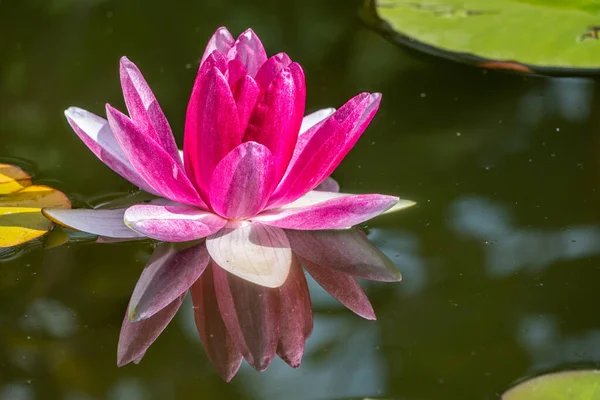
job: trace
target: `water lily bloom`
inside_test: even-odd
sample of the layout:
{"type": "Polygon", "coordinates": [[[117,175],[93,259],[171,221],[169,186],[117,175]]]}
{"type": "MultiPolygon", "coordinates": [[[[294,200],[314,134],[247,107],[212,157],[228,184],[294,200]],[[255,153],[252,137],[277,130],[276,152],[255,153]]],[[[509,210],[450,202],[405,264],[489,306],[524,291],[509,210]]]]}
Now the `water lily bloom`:
{"type": "Polygon", "coordinates": [[[349,228],[392,209],[404,208],[415,203],[380,194],[339,194],[329,176],[355,144],[377,111],[381,94],[360,93],[337,110],[326,109],[304,116],[305,84],[303,69],[283,53],[268,57],[258,37],[249,29],[235,40],[226,28],[219,28],[212,37],[203,56],[188,105],[185,124],[183,155],[178,151],[169,124],[138,68],[126,58],[121,59],[121,82],[129,117],[107,104],[107,120],[78,108],[70,108],[64,113],[75,132],[105,164],[137,186],[159,198],[151,202],[113,210],[44,210],[47,217],[66,226],[111,238],[147,237],[169,243],[205,240],[183,250],[167,243],[157,250],[143,272],[131,298],[120,337],[118,365],[139,360],[178,309],[186,292],[191,288],[198,330],[208,356],[226,380],[233,378],[243,357],[256,369],[265,370],[276,353],[293,366],[298,366],[313,320],[301,263],[327,291],[355,312],[369,319],[375,316],[355,277],[387,281],[399,280],[400,276],[389,259],[367,242],[361,232],[349,228]]]}
{"type": "Polygon", "coordinates": [[[36,239],[46,234],[52,226],[51,222],[42,215],[41,210],[45,207],[70,208],[71,204],[66,195],[56,189],[43,185],[32,185],[31,177],[19,167],[7,164],[0,164],[0,249],[13,247],[36,239]]]}

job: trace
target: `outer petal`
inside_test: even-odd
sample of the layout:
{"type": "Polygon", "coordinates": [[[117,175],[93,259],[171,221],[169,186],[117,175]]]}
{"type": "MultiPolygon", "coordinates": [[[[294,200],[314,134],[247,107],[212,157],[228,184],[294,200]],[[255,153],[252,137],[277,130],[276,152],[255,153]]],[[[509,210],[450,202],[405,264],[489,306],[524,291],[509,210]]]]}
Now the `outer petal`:
{"type": "Polygon", "coordinates": [[[267,60],[266,52],[260,40],[252,29],[248,29],[240,35],[233,46],[227,53],[227,58],[230,60],[234,59],[240,61],[246,68],[249,75],[253,77],[256,75],[260,68],[267,60]]]}
{"type": "Polygon", "coordinates": [[[149,347],[166,327],[172,319],[181,305],[183,301],[184,296],[182,295],[151,318],[136,322],[131,322],[126,313],[121,330],[119,340],[118,347],[117,362],[118,366],[122,366],[132,362],[139,362],[149,347]]]}
{"type": "Polygon", "coordinates": [[[275,355],[279,336],[279,314],[278,291],[275,289],[259,286],[232,275],[221,269],[217,265],[213,265],[215,287],[219,308],[225,324],[228,330],[240,345],[239,350],[253,367],[259,371],[265,370],[275,355]]]}
{"type": "Polygon", "coordinates": [[[125,225],[124,220],[125,208],[108,210],[104,209],[66,209],[46,208],[41,211],[48,219],[62,226],[96,235],[112,238],[126,239],[137,238],[142,238],[146,236],[131,229],[125,225]]]}
{"type": "Polygon", "coordinates": [[[252,223],[245,221],[231,221],[225,227],[215,234],[207,238],[206,243],[210,255],[219,266],[229,272],[253,283],[268,287],[279,287],[286,281],[292,261],[292,255],[288,240],[283,230],[258,223],[252,223]]]}
{"type": "Polygon", "coordinates": [[[290,270],[290,274],[284,285],[279,288],[280,305],[279,326],[279,342],[277,352],[280,357],[291,366],[295,368],[299,367],[303,355],[305,340],[309,337],[312,332],[313,326],[313,318],[311,301],[307,284],[303,271],[295,256],[290,270]]]}
{"type": "Polygon", "coordinates": [[[392,282],[401,280],[401,275],[392,261],[368,240],[365,234],[357,229],[333,231],[285,231],[291,244],[293,252],[304,259],[325,267],[348,274],[371,280],[392,282]]]}
{"type": "Polygon", "coordinates": [[[204,243],[197,244],[183,249],[171,243],[164,243],[155,249],[148,263],[143,270],[134,290],[128,308],[128,317],[133,322],[143,320],[151,317],[160,311],[186,292],[204,271],[210,260],[204,243]]]}
{"type": "Polygon", "coordinates": [[[107,116],[116,138],[131,163],[144,179],[162,196],[181,203],[196,205],[200,207],[206,207],[193,186],[186,176],[179,159],[175,161],[162,147],[142,133],[133,123],[130,119],[107,104],[107,116]]]}
{"type": "Polygon", "coordinates": [[[337,181],[335,181],[332,177],[328,177],[318,186],[313,190],[319,191],[330,192],[338,193],[340,189],[340,187],[337,181]]]}
{"type": "Polygon", "coordinates": [[[364,93],[353,98],[322,123],[316,125],[311,129],[303,134],[295,149],[293,157],[285,176],[270,201],[271,205],[276,206],[288,203],[297,199],[320,184],[326,177],[330,175],[354,145],[373,117],[377,110],[381,97],[380,93],[372,94],[364,93]]]}
{"type": "Polygon", "coordinates": [[[213,35],[209,41],[201,60],[200,67],[201,68],[206,59],[216,50],[225,55],[226,55],[233,45],[235,41],[233,37],[229,31],[224,27],[220,27],[213,35]]]}
{"type": "Polygon", "coordinates": [[[351,276],[328,268],[322,267],[307,260],[300,258],[302,264],[316,281],[330,294],[341,303],[359,316],[369,320],[376,320],[374,311],[366,295],[355,278],[351,276]]]}
{"type": "Polygon", "coordinates": [[[265,63],[264,63],[256,74],[255,79],[262,89],[266,90],[274,79],[278,76],[281,71],[289,66],[292,62],[288,55],[284,53],[280,53],[270,57],[265,63]]]}
{"type": "Polygon", "coordinates": [[[330,116],[335,112],[335,108],[326,108],[314,112],[305,116],[302,121],[300,131],[300,135],[304,133],[317,124],[323,121],[330,116]]]}
{"type": "Polygon", "coordinates": [[[234,148],[241,143],[242,134],[239,124],[239,119],[235,101],[227,81],[217,66],[210,67],[208,60],[206,64],[206,71],[201,71],[195,83],[188,107],[186,117],[184,143],[185,166],[189,176],[193,177],[195,185],[206,200],[211,179],[214,169],[220,160],[234,148]]]}
{"type": "Polygon", "coordinates": [[[98,158],[117,173],[130,182],[148,192],[157,195],[159,193],[153,189],[130,163],[125,154],[116,140],[107,120],[85,110],[75,107],[71,107],[65,111],[65,115],[72,128],[79,137],[98,158]]]}
{"type": "Polygon", "coordinates": [[[232,336],[228,331],[226,327],[218,307],[217,298],[214,285],[212,268],[209,266],[197,281],[192,285],[191,289],[195,320],[197,329],[207,355],[211,362],[215,367],[223,379],[228,382],[235,376],[242,362],[242,356],[232,336]]]}
{"type": "Polygon", "coordinates": [[[254,142],[245,142],[235,148],[219,162],[214,171],[210,188],[210,205],[219,214],[228,219],[236,219],[252,217],[262,210],[266,204],[276,185],[273,156],[267,147],[254,142]]]}
{"type": "Polygon", "coordinates": [[[200,210],[198,208],[185,206],[170,206],[143,204],[145,205],[136,205],[127,209],[124,216],[125,224],[136,231],[154,239],[170,242],[182,242],[194,240],[202,238],[212,234],[218,231],[225,225],[227,221],[212,213],[200,210]]]}
{"type": "Polygon", "coordinates": [[[269,225],[287,229],[308,230],[335,229],[343,229],[366,221],[382,213],[393,206],[400,200],[396,197],[376,194],[356,195],[318,191],[311,191],[296,201],[278,209],[266,211],[252,219],[269,225]]]}
{"type": "Polygon", "coordinates": [[[141,127],[141,131],[162,147],[171,157],[177,163],[182,166],[178,153],[178,149],[168,122],[157,101],[154,95],[137,66],[126,57],[122,57],[120,65],[120,76],[123,93],[127,108],[131,118],[135,124],[141,127]]]}
{"type": "Polygon", "coordinates": [[[251,117],[243,141],[255,141],[264,145],[269,148],[275,158],[276,167],[276,180],[279,181],[285,172],[293,153],[304,113],[305,99],[305,84],[303,71],[297,63],[293,63],[288,67],[282,70],[271,83],[258,102],[251,117]]]}

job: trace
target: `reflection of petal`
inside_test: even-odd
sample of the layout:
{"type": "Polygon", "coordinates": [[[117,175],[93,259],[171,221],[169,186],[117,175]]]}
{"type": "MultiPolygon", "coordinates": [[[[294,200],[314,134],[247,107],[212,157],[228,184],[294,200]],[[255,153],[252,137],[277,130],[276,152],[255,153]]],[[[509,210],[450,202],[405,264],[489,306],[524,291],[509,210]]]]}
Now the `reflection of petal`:
{"type": "Polygon", "coordinates": [[[228,382],[235,376],[241,364],[242,356],[236,345],[230,333],[228,332],[218,307],[213,276],[212,267],[208,267],[202,275],[191,288],[192,297],[196,327],[206,353],[210,360],[224,380],[228,382]]]}
{"type": "Polygon", "coordinates": [[[268,367],[276,352],[279,335],[279,299],[277,290],[257,285],[230,274],[213,264],[213,269],[215,288],[217,294],[218,306],[228,331],[237,344],[239,349],[250,365],[260,372],[268,367]]]}
{"type": "Polygon", "coordinates": [[[280,357],[291,366],[295,368],[299,367],[304,350],[305,341],[311,334],[313,327],[313,323],[312,306],[306,280],[303,271],[295,256],[294,258],[290,273],[284,285],[279,288],[280,303],[279,318],[279,342],[277,352],[280,357]]]}
{"type": "Polygon", "coordinates": [[[316,281],[329,293],[341,303],[355,313],[360,316],[366,319],[372,320],[376,319],[374,311],[366,295],[355,278],[351,276],[328,268],[322,267],[307,260],[299,258],[302,264],[316,281]]]}
{"type": "Polygon", "coordinates": [[[198,279],[205,269],[209,261],[209,257],[204,242],[184,249],[177,248],[175,244],[165,243],[155,249],[148,263],[142,272],[134,290],[129,305],[128,314],[131,321],[137,321],[149,318],[161,310],[187,291],[192,284],[198,279]]]}
{"type": "Polygon", "coordinates": [[[350,229],[341,231],[315,231],[311,232],[290,230],[286,233],[294,253],[301,257],[319,265],[345,273],[372,280],[383,281],[401,281],[401,275],[391,260],[371,243],[362,232],[356,229],[350,229]]]}
{"type": "Polygon", "coordinates": [[[167,326],[174,316],[182,303],[184,295],[182,295],[160,311],[150,318],[137,322],[131,322],[126,314],[121,329],[118,346],[117,362],[118,366],[122,366],[134,361],[138,360],[143,357],[146,351],[167,326]]]}
{"type": "Polygon", "coordinates": [[[62,226],[96,235],[112,238],[127,239],[144,238],[146,236],[135,231],[126,226],[124,222],[124,214],[126,209],[113,209],[109,210],[101,209],[70,209],[66,210],[50,208],[43,209],[43,214],[52,221],[62,226]]]}
{"type": "Polygon", "coordinates": [[[284,283],[288,275],[292,259],[292,255],[289,242],[283,230],[258,223],[239,222],[231,222],[215,234],[207,238],[206,243],[209,253],[214,261],[222,268],[231,273],[256,284],[268,287],[279,287],[284,283]]]}

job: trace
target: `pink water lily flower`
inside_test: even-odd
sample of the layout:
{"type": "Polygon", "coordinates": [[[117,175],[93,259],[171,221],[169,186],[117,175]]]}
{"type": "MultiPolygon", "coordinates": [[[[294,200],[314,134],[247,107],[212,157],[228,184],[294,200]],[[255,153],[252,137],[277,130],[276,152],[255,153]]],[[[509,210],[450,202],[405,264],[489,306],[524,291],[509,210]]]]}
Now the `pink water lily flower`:
{"type": "Polygon", "coordinates": [[[226,28],[217,29],[205,52],[192,91],[186,115],[183,155],[179,152],[170,127],[156,99],[137,67],[125,57],[121,61],[120,79],[129,117],[106,105],[107,120],[79,108],[71,107],[64,113],[73,129],[99,159],[133,184],[160,198],[151,202],[114,210],[45,210],[46,216],[63,225],[110,238],[151,238],[166,242],[187,242],[205,238],[204,242],[180,251],[170,244],[153,255],[134,291],[122,329],[119,347],[119,365],[138,360],[174,315],[188,289],[192,291],[199,332],[210,359],[227,381],[235,374],[242,356],[258,370],[264,370],[278,350],[293,367],[298,365],[309,329],[303,320],[310,311],[310,300],[306,306],[306,286],[300,263],[336,298],[357,297],[365,300],[342,301],[367,318],[374,317],[354,276],[387,281],[400,279],[392,264],[351,227],[392,209],[401,209],[415,203],[380,194],[344,194],[336,191],[335,182],[328,177],[355,144],[377,111],[381,94],[360,93],[337,110],[324,109],[304,117],[305,81],[302,69],[283,52],[268,58],[260,41],[251,29],[234,39],[226,28]],[[352,251],[338,251],[338,257],[329,257],[327,247],[346,248],[346,242],[369,252],[366,261],[352,251]]]}

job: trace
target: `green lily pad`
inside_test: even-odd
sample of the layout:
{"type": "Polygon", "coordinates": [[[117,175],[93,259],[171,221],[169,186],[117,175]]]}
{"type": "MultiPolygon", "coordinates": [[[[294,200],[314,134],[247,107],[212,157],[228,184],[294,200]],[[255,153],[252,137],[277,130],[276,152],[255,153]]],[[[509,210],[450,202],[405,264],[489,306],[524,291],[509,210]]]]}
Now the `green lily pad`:
{"type": "Polygon", "coordinates": [[[502,400],[595,400],[600,399],[600,371],[594,370],[582,370],[580,371],[570,371],[554,373],[541,376],[532,379],[521,383],[508,391],[502,396],[502,400]]]}
{"type": "Polygon", "coordinates": [[[394,41],[431,54],[488,68],[512,69],[523,72],[540,72],[564,74],[600,74],[600,0],[367,0],[367,9],[372,23],[394,41]]]}

